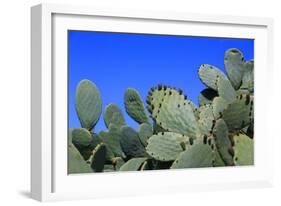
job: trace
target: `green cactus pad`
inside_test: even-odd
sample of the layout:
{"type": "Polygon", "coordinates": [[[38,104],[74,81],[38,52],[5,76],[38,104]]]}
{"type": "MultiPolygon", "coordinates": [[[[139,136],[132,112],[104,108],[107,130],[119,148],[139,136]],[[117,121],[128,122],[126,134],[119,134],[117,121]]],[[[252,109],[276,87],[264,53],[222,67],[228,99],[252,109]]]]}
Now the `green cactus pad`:
{"type": "Polygon", "coordinates": [[[216,91],[217,91],[216,79],[219,77],[225,79],[227,79],[226,75],[219,69],[211,65],[206,64],[202,64],[204,65],[201,65],[198,71],[198,73],[199,77],[204,84],[208,87],[216,91]]]}
{"type": "Polygon", "coordinates": [[[79,129],[74,129],[72,132],[72,143],[77,147],[87,147],[91,145],[93,140],[92,141],[92,136],[90,132],[87,130],[83,128],[77,128],[79,129]]]}
{"type": "Polygon", "coordinates": [[[210,146],[207,144],[199,143],[188,147],[188,149],[187,150],[181,153],[180,154],[174,162],[171,167],[171,169],[189,168],[193,168],[212,167],[213,165],[214,153],[210,146]]]}
{"type": "Polygon", "coordinates": [[[234,143],[234,157],[235,165],[243,166],[248,165],[253,165],[254,163],[254,143],[253,139],[252,139],[247,136],[242,134],[239,134],[233,137],[234,143]]]}
{"type": "Polygon", "coordinates": [[[150,124],[144,123],[142,123],[139,127],[138,132],[141,143],[145,146],[147,146],[147,141],[149,138],[150,137],[153,135],[153,130],[150,124]]]}
{"type": "Polygon", "coordinates": [[[196,116],[195,117],[194,110],[196,109],[194,105],[191,101],[187,100],[186,96],[183,94],[181,90],[177,91],[177,90],[170,88],[166,86],[159,85],[157,89],[151,89],[148,96],[147,101],[149,105],[148,108],[154,120],[159,125],[163,128],[168,131],[184,134],[188,135],[195,140],[200,131],[196,116]]]}
{"type": "Polygon", "coordinates": [[[91,168],[92,168],[94,172],[101,172],[103,171],[106,160],[106,151],[107,153],[106,146],[103,144],[99,144],[93,151],[93,153],[91,161],[91,168]]]}
{"type": "Polygon", "coordinates": [[[253,105],[253,97],[249,95],[244,95],[240,94],[242,95],[237,96],[236,100],[232,103],[228,105],[228,106],[222,113],[222,117],[227,125],[230,132],[235,131],[242,129],[248,125],[249,125],[253,118],[253,105]]]}
{"type": "Polygon", "coordinates": [[[240,88],[240,89],[244,89],[249,91],[249,92],[253,93],[254,89],[254,61],[252,60],[247,62],[246,62],[244,66],[244,71],[242,80],[242,84],[240,88]]]}
{"type": "Polygon", "coordinates": [[[120,140],[122,135],[121,134],[120,128],[113,124],[110,124],[109,131],[107,132],[102,132],[100,133],[101,139],[109,148],[112,152],[113,152],[114,156],[119,157],[125,157],[124,153],[123,152],[120,144],[120,140]]]}
{"type": "Polygon", "coordinates": [[[226,124],[223,119],[217,119],[214,127],[214,131],[213,131],[217,149],[222,159],[226,164],[227,165],[233,166],[234,165],[233,158],[233,150],[231,142],[228,135],[228,129],[226,124]]]}
{"type": "Polygon", "coordinates": [[[111,123],[119,127],[126,125],[125,120],[122,113],[120,109],[117,105],[113,104],[110,104],[105,107],[104,118],[105,123],[108,129],[111,123]]]}
{"type": "Polygon", "coordinates": [[[129,115],[131,117],[137,122],[141,124],[142,123],[150,123],[149,117],[147,113],[144,105],[139,94],[136,90],[132,88],[128,88],[126,91],[124,98],[125,105],[126,111],[129,115]]]}
{"type": "Polygon", "coordinates": [[[94,138],[91,133],[87,130],[83,128],[77,128],[79,129],[74,129],[72,132],[72,142],[79,151],[85,160],[88,160],[91,155],[92,155],[92,151],[98,143],[97,137],[94,138]]]}
{"type": "Polygon", "coordinates": [[[215,97],[212,104],[213,110],[213,114],[215,119],[217,119],[221,117],[222,116],[222,112],[227,108],[228,104],[226,100],[224,98],[220,97],[215,97]]]}
{"type": "Polygon", "coordinates": [[[75,147],[74,145],[70,143],[68,146],[68,174],[83,173],[88,173],[92,172],[92,171],[89,165],[85,162],[83,158],[79,152],[75,147]]]}
{"type": "Polygon", "coordinates": [[[143,163],[148,159],[146,158],[133,158],[131,159],[121,166],[120,171],[135,171],[139,170],[139,169],[143,163]]]}
{"type": "Polygon", "coordinates": [[[229,103],[233,102],[235,99],[237,94],[235,90],[228,79],[220,78],[218,78],[217,81],[218,92],[219,96],[223,98],[229,103]]]}
{"type": "Polygon", "coordinates": [[[132,128],[128,126],[123,126],[121,129],[121,133],[122,135],[120,139],[120,141],[121,147],[126,156],[130,158],[131,157],[142,157],[146,156],[146,154],[145,149],[140,140],[137,132],[132,128]]]}
{"type": "Polygon", "coordinates": [[[102,105],[101,101],[101,97],[99,92],[95,84],[88,80],[82,80],[78,85],[76,91],[75,104],[77,113],[81,124],[83,128],[85,128],[91,131],[98,121],[101,114],[102,105]]]}
{"type": "Polygon", "coordinates": [[[157,134],[150,137],[148,141],[148,144],[146,148],[147,152],[149,155],[157,160],[164,161],[168,161],[175,160],[179,154],[181,152],[185,150],[188,146],[189,140],[190,138],[186,136],[176,133],[170,132],[162,132],[157,134]]]}
{"type": "Polygon", "coordinates": [[[105,144],[107,152],[106,153],[106,161],[110,161],[108,162],[112,161],[113,158],[115,158],[115,154],[113,152],[110,148],[108,144],[103,141],[104,138],[107,138],[108,134],[108,132],[102,131],[100,131],[98,135],[100,137],[101,143],[105,144]]]}
{"type": "Polygon", "coordinates": [[[202,90],[199,95],[198,98],[199,105],[202,106],[207,104],[211,104],[213,99],[217,96],[218,96],[217,92],[215,90],[208,88],[203,90],[202,90]]]}
{"type": "Polygon", "coordinates": [[[232,49],[234,48],[227,50],[225,53],[224,62],[227,73],[227,77],[228,76],[231,83],[235,90],[237,90],[240,86],[242,81],[244,66],[244,58],[242,52],[237,49],[232,49]]]}
{"type": "Polygon", "coordinates": [[[201,130],[201,133],[207,135],[211,133],[213,128],[213,119],[214,121],[213,109],[211,105],[204,105],[199,108],[199,118],[198,122],[201,130]]]}

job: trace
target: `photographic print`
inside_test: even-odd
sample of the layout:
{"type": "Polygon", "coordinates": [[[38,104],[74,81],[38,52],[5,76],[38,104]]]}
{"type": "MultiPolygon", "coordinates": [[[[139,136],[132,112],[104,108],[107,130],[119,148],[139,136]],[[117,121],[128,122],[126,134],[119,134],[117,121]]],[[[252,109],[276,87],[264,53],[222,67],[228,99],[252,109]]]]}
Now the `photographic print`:
{"type": "Polygon", "coordinates": [[[254,165],[254,39],[148,34],[84,31],[68,30],[68,174],[106,172],[133,171],[238,166],[254,165]]]}

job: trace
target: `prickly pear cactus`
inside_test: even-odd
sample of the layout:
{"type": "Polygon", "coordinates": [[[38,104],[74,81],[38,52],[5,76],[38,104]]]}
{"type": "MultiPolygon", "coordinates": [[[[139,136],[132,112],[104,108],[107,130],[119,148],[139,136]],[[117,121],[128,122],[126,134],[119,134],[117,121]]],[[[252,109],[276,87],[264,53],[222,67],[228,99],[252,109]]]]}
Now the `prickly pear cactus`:
{"type": "Polygon", "coordinates": [[[199,78],[206,87],[198,95],[199,106],[189,100],[182,90],[162,84],[153,87],[149,90],[145,105],[138,91],[132,88],[126,90],[124,96],[124,103],[127,114],[138,123],[137,130],[127,125],[119,105],[110,102],[104,109],[103,117],[107,130],[95,132],[93,130],[98,121],[101,114],[101,97],[97,86],[89,80],[83,80],[78,84],[75,99],[76,109],[82,128],[68,129],[68,173],[112,172],[121,171],[136,171],[170,169],[253,165],[254,161],[254,60],[245,61],[242,52],[233,48],[225,51],[224,62],[226,73],[214,66],[207,64],[202,64],[198,71],[199,78]]]}
{"type": "Polygon", "coordinates": [[[230,165],[230,166],[234,165],[233,160],[233,150],[231,141],[229,137],[229,132],[227,126],[224,121],[223,119],[220,119],[216,121],[214,128],[214,136],[216,144],[218,151],[226,165],[230,165]]]}
{"type": "Polygon", "coordinates": [[[101,172],[103,171],[106,159],[106,146],[104,144],[100,144],[93,150],[93,154],[91,158],[91,168],[92,168],[94,172],[101,172]]]}
{"type": "Polygon", "coordinates": [[[240,89],[247,90],[251,93],[255,92],[254,91],[254,62],[255,61],[251,60],[247,62],[246,62],[244,66],[244,71],[242,79],[242,84],[240,88],[240,89]]]}
{"type": "Polygon", "coordinates": [[[147,142],[149,138],[153,135],[153,129],[150,124],[144,123],[142,123],[139,127],[138,132],[141,143],[145,146],[147,146],[147,142]]]}
{"type": "Polygon", "coordinates": [[[188,149],[178,155],[177,159],[174,162],[171,167],[172,169],[187,168],[195,168],[208,167],[212,167],[213,165],[214,155],[213,151],[209,145],[207,144],[200,143],[192,146],[188,147],[188,149]]]}
{"type": "Polygon", "coordinates": [[[148,154],[152,157],[157,160],[164,161],[168,161],[175,160],[179,154],[179,153],[183,151],[188,147],[190,137],[176,133],[170,132],[162,132],[149,138],[147,147],[146,148],[148,154]]]}
{"type": "Polygon", "coordinates": [[[120,171],[137,171],[141,166],[147,159],[148,158],[133,158],[131,159],[121,166],[120,171]]]}
{"type": "Polygon", "coordinates": [[[235,164],[240,166],[249,165],[253,165],[254,163],[254,148],[253,139],[252,139],[246,135],[242,134],[238,134],[233,137],[234,143],[233,150],[234,148],[234,158],[235,164]]]}
{"type": "Polygon", "coordinates": [[[69,144],[68,147],[68,163],[69,161],[68,168],[68,172],[69,174],[82,173],[88,173],[92,172],[91,167],[85,162],[83,158],[79,152],[75,147],[73,144],[69,144]]]}
{"type": "Polygon", "coordinates": [[[122,136],[121,132],[119,127],[113,124],[110,124],[110,126],[108,132],[102,132],[100,140],[105,143],[108,147],[109,150],[113,153],[115,157],[125,157],[124,151],[123,153],[120,143],[120,140],[122,136]]]}
{"type": "Polygon", "coordinates": [[[221,117],[222,117],[222,113],[226,108],[228,106],[227,102],[224,98],[219,96],[220,97],[215,97],[212,103],[213,113],[214,116],[216,120],[217,119],[221,117]]]}
{"type": "Polygon", "coordinates": [[[102,105],[101,102],[101,97],[99,91],[96,86],[95,84],[88,80],[82,80],[78,85],[77,87],[75,100],[76,104],[76,110],[82,127],[87,129],[91,131],[96,124],[101,114],[102,105]]]}
{"type": "Polygon", "coordinates": [[[149,125],[150,121],[144,105],[139,94],[136,90],[132,88],[128,88],[126,92],[124,97],[125,107],[128,114],[137,122],[141,124],[142,123],[148,123],[149,125]]]}
{"type": "Polygon", "coordinates": [[[158,87],[150,89],[149,95],[147,99],[148,104],[148,109],[156,123],[166,130],[172,132],[183,134],[187,135],[195,139],[200,132],[199,126],[196,117],[194,113],[194,106],[192,102],[184,95],[182,90],[176,90],[164,85],[158,85],[158,87]]]}
{"type": "Polygon", "coordinates": [[[227,79],[226,75],[220,70],[214,66],[206,64],[202,64],[199,69],[198,72],[198,74],[201,80],[207,87],[212,89],[216,91],[218,90],[216,82],[218,78],[225,79],[227,79]]]}
{"type": "Polygon", "coordinates": [[[226,67],[227,74],[234,88],[234,89],[238,89],[240,86],[241,85],[244,71],[244,58],[242,52],[237,49],[233,48],[226,51],[224,59],[225,69],[226,67]]]}
{"type": "Polygon", "coordinates": [[[94,134],[83,128],[79,128],[77,129],[73,129],[72,134],[72,142],[79,151],[86,161],[87,160],[88,160],[92,153],[92,151],[100,142],[100,140],[98,136],[94,134]]]}
{"type": "Polygon", "coordinates": [[[126,125],[125,120],[121,111],[117,105],[113,104],[110,104],[105,107],[104,116],[104,120],[107,127],[108,128],[110,127],[110,123],[111,124],[115,125],[119,127],[126,125]]]}
{"type": "Polygon", "coordinates": [[[146,156],[146,152],[144,147],[141,142],[137,132],[132,128],[128,126],[123,126],[121,129],[121,133],[122,135],[120,141],[121,147],[124,152],[126,156],[131,157],[144,157],[146,156]]]}
{"type": "Polygon", "coordinates": [[[230,104],[227,107],[222,113],[222,117],[226,123],[228,127],[229,131],[235,131],[240,130],[249,125],[252,120],[253,116],[253,97],[249,95],[243,95],[241,94],[230,104]]]}
{"type": "Polygon", "coordinates": [[[201,129],[201,133],[207,135],[211,134],[212,132],[214,119],[215,119],[213,112],[213,108],[212,105],[206,104],[208,105],[201,106],[199,109],[199,117],[198,121],[200,129],[201,129]]]}
{"type": "Polygon", "coordinates": [[[233,102],[235,100],[236,96],[236,92],[234,88],[232,86],[229,80],[224,78],[217,78],[216,85],[217,83],[218,92],[219,96],[226,100],[228,102],[233,102]]]}

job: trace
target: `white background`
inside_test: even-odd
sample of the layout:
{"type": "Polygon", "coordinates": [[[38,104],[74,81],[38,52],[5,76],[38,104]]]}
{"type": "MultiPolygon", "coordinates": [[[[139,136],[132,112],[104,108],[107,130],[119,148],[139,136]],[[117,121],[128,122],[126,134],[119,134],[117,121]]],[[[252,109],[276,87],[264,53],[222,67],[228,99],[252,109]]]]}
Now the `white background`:
{"type": "MultiPolygon", "coordinates": [[[[46,1],[25,0],[7,0],[1,2],[0,11],[0,23],[1,27],[0,38],[0,86],[1,96],[0,101],[1,141],[0,151],[1,155],[0,170],[0,197],[1,205],[35,205],[39,203],[29,198],[30,146],[30,39],[30,6],[46,1]]],[[[214,14],[225,14],[249,16],[260,16],[273,17],[275,21],[275,43],[274,54],[275,61],[274,88],[268,88],[275,90],[275,107],[271,108],[272,114],[272,130],[276,131],[275,146],[275,180],[276,184],[275,188],[269,189],[257,189],[234,191],[220,191],[195,193],[172,195],[163,195],[106,199],[81,201],[82,204],[101,205],[142,205],[146,204],[151,205],[175,205],[179,204],[190,205],[230,205],[247,204],[252,205],[256,204],[267,205],[280,205],[281,186],[280,182],[281,172],[281,136],[280,128],[281,106],[280,102],[281,66],[279,60],[281,56],[280,48],[281,44],[281,17],[280,8],[278,1],[268,0],[264,1],[250,0],[237,0],[233,1],[219,0],[198,0],[194,1],[182,0],[171,0],[167,1],[161,0],[113,0],[109,1],[103,0],[98,1],[90,0],[64,0],[59,1],[47,1],[55,3],[67,3],[89,5],[99,5],[103,6],[129,8],[160,11],[173,11],[199,13],[214,14]]],[[[81,204],[76,201],[70,202],[46,203],[49,204],[72,205],[81,204]]]]}

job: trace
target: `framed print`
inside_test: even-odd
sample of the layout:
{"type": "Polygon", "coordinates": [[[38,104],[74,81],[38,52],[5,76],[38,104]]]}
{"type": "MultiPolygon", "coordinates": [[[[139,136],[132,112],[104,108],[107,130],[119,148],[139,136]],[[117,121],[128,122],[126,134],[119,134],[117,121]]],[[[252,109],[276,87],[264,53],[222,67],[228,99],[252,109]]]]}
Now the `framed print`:
{"type": "Polygon", "coordinates": [[[270,97],[268,92],[272,75],[272,20],[265,18],[201,15],[164,12],[132,11],[44,4],[32,7],[32,46],[32,171],[31,192],[33,198],[42,201],[120,196],[125,195],[188,191],[272,186],[272,138],[266,109],[270,107],[270,97]]]}

